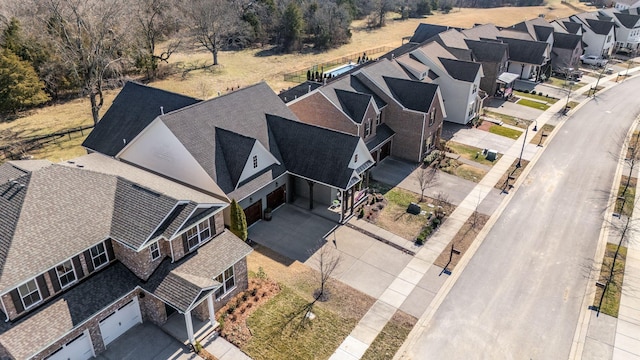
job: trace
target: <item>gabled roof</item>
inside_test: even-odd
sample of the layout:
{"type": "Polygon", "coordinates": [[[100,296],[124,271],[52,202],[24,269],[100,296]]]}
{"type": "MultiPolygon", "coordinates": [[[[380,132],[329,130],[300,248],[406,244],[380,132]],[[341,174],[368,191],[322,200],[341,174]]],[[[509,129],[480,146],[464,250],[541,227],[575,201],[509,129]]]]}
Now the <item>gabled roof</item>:
{"type": "Polygon", "coordinates": [[[115,99],[112,105],[82,144],[86,148],[111,156],[115,156],[159,115],[197,103],[197,99],[150,87],[133,82],[127,82],[115,99]]]}
{"type": "Polygon", "coordinates": [[[452,28],[448,30],[440,33],[436,37],[436,41],[440,43],[443,46],[447,48],[463,49],[468,50],[465,41],[464,41],[466,37],[459,31],[452,28]]]}
{"type": "Polygon", "coordinates": [[[168,258],[161,263],[146,283],[142,284],[143,288],[169,304],[183,313],[193,308],[195,302],[222,285],[213,279],[229,267],[248,255],[252,250],[252,248],[232,234],[228,229],[217,236],[191,254],[174,263],[168,258]]]}
{"type": "Polygon", "coordinates": [[[335,89],[335,93],[344,112],[356,123],[361,124],[366,112],[370,102],[372,98],[371,95],[355,92],[347,91],[339,89],[335,89]]]}
{"type": "Polygon", "coordinates": [[[405,107],[412,110],[428,113],[438,88],[438,85],[419,81],[400,79],[388,77],[383,77],[385,82],[395,98],[405,107]]]}
{"type": "Polygon", "coordinates": [[[498,38],[508,44],[509,48],[509,57],[511,61],[515,61],[523,63],[542,65],[545,59],[545,55],[548,45],[546,42],[530,41],[508,38],[498,38]]]}
{"type": "Polygon", "coordinates": [[[267,121],[270,132],[280,148],[287,150],[282,152],[283,162],[289,172],[302,177],[314,180],[339,189],[346,189],[353,172],[349,167],[350,162],[359,142],[360,137],[299,122],[273,115],[267,115],[267,121]]]}
{"type": "Polygon", "coordinates": [[[496,39],[500,34],[500,30],[493,24],[485,24],[481,25],[477,25],[469,29],[462,30],[461,32],[468,38],[476,40],[485,39],[496,39]]]}
{"type": "Polygon", "coordinates": [[[289,89],[283,91],[278,95],[283,102],[287,103],[296,99],[322,86],[322,84],[314,81],[308,81],[308,80],[296,86],[289,89]]]}
{"type": "Polygon", "coordinates": [[[573,34],[577,34],[580,30],[582,27],[583,26],[579,23],[571,21],[563,21],[562,23],[567,31],[568,32],[573,34]]]}
{"type": "Polygon", "coordinates": [[[506,55],[508,55],[508,45],[503,43],[477,40],[467,39],[465,41],[467,45],[471,50],[476,61],[483,62],[491,62],[496,63],[501,62],[506,55]]]}
{"type": "Polygon", "coordinates": [[[548,25],[542,26],[538,25],[534,25],[534,31],[536,35],[536,40],[541,41],[547,41],[547,40],[553,33],[553,27],[547,24],[548,25]]]}
{"type": "Polygon", "coordinates": [[[623,13],[617,13],[617,12],[613,14],[623,26],[629,29],[632,29],[638,26],[638,22],[640,22],[640,15],[627,14],[623,13]]]}
{"type": "Polygon", "coordinates": [[[440,57],[439,59],[443,66],[449,74],[455,79],[462,81],[470,82],[474,82],[479,70],[480,70],[481,65],[478,63],[453,59],[444,58],[440,57]]]}
{"type": "Polygon", "coordinates": [[[612,21],[605,21],[587,18],[585,20],[587,24],[591,29],[594,33],[601,35],[608,35],[615,25],[616,24],[612,21]]]}
{"type": "Polygon", "coordinates": [[[555,33],[554,42],[553,48],[568,49],[573,50],[582,43],[582,37],[578,35],[572,34],[559,33],[555,33]]]}
{"type": "Polygon", "coordinates": [[[28,172],[21,169],[15,166],[9,162],[0,165],[0,184],[13,180],[24,175],[28,173],[28,172]]]}
{"type": "Polygon", "coordinates": [[[377,147],[396,134],[395,132],[385,124],[383,123],[378,125],[376,129],[376,134],[372,139],[368,140],[366,144],[369,151],[373,151],[377,147]]]}
{"type": "Polygon", "coordinates": [[[226,172],[232,184],[225,184],[223,185],[236,187],[239,181],[246,163],[256,142],[255,139],[220,128],[215,128],[216,146],[216,160],[218,169],[222,169],[226,166],[226,172]]]}
{"type": "Polygon", "coordinates": [[[402,66],[407,72],[411,76],[420,80],[427,74],[429,70],[428,66],[418,61],[412,56],[404,56],[396,59],[396,62],[402,66]]]}
{"type": "Polygon", "coordinates": [[[448,26],[437,25],[433,24],[422,23],[419,24],[409,42],[412,43],[421,43],[425,41],[430,39],[436,35],[449,29],[448,26]]]}

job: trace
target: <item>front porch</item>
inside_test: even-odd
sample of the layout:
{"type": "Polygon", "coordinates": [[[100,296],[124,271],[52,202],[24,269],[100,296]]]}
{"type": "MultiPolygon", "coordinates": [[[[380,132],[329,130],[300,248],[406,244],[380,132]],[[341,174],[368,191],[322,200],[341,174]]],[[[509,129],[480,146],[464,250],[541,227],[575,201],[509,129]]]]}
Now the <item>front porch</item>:
{"type": "Polygon", "coordinates": [[[161,327],[164,331],[181,342],[186,345],[194,345],[196,341],[202,342],[206,338],[213,333],[219,324],[215,319],[214,303],[213,298],[213,292],[206,297],[198,305],[194,306],[192,310],[188,311],[184,314],[172,309],[169,305],[166,305],[167,313],[167,320],[161,327]],[[204,316],[209,317],[203,321],[204,316]],[[197,312],[201,316],[196,316],[197,312]]]}

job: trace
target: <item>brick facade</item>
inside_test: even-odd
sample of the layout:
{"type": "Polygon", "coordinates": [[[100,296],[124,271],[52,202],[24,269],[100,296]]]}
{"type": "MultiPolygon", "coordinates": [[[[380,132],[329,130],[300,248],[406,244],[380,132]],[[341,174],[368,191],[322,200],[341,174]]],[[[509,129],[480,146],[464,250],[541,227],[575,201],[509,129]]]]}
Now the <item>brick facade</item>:
{"type": "MultiPolygon", "coordinates": [[[[173,257],[174,261],[177,261],[186,255],[185,249],[183,243],[183,238],[184,232],[179,237],[174,238],[170,241],[169,256],[171,253],[171,247],[173,250],[173,257]]],[[[215,229],[211,229],[214,237],[224,231],[224,215],[222,211],[220,211],[214,215],[213,219],[212,224],[215,224],[215,229]]]]}
{"type": "Polygon", "coordinates": [[[354,135],[358,135],[358,125],[351,120],[324,96],[318,91],[287,105],[301,121],[306,123],[344,132],[354,135]]]}
{"type": "Polygon", "coordinates": [[[142,315],[144,321],[150,321],[156,325],[161,326],[166,322],[167,318],[165,303],[156,297],[145,292],[144,298],[139,299],[142,315]]]}
{"type": "Polygon", "coordinates": [[[166,240],[160,239],[158,243],[161,254],[159,258],[152,261],[150,249],[148,246],[138,252],[116,241],[112,242],[116,258],[119,260],[140,279],[147,280],[159,264],[161,263],[165,256],[170,256],[170,250],[168,251],[168,245],[166,240]]]}
{"type": "Polygon", "coordinates": [[[201,321],[208,321],[209,319],[209,314],[208,303],[206,299],[206,297],[204,301],[203,301],[193,309],[192,314],[196,316],[196,318],[200,320],[201,321]]]}
{"type": "Polygon", "coordinates": [[[248,279],[247,262],[246,257],[238,261],[234,266],[235,282],[235,288],[231,291],[214,301],[214,309],[218,309],[226,305],[228,301],[238,294],[244,291],[248,288],[248,279]]]}

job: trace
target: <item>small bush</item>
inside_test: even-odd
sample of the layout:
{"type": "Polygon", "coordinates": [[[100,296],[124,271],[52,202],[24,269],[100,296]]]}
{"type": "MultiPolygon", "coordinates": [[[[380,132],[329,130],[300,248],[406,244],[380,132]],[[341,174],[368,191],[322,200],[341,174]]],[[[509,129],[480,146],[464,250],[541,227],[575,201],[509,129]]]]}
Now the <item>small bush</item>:
{"type": "Polygon", "coordinates": [[[431,223],[432,223],[432,227],[435,229],[436,228],[440,225],[441,221],[438,217],[437,217],[433,219],[431,223]]]}
{"type": "Polygon", "coordinates": [[[261,267],[259,267],[258,272],[256,275],[257,277],[261,279],[265,279],[267,278],[267,274],[265,273],[263,268],[261,267]]]}
{"type": "Polygon", "coordinates": [[[232,315],[235,310],[237,306],[236,303],[230,303],[227,309],[227,313],[232,315]]]}
{"type": "Polygon", "coordinates": [[[538,93],[534,90],[532,90],[531,93],[532,95],[536,95],[538,93]]]}
{"type": "Polygon", "coordinates": [[[247,300],[249,295],[247,292],[244,292],[241,297],[241,298],[243,302],[247,300]]]}
{"type": "Polygon", "coordinates": [[[529,93],[531,91],[527,89],[526,89],[522,91],[525,93],[529,93]]]}
{"type": "Polygon", "coordinates": [[[257,288],[252,288],[250,291],[250,295],[252,296],[256,296],[257,292],[257,288]]]}
{"type": "Polygon", "coordinates": [[[196,341],[194,346],[194,350],[196,353],[200,353],[202,351],[203,347],[199,341],[196,341]]]}

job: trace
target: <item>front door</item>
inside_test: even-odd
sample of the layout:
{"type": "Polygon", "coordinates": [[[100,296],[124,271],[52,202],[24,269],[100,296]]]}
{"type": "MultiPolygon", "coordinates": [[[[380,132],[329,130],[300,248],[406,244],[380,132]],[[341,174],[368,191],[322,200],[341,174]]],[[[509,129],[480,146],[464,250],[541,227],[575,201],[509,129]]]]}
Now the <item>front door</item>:
{"type": "Polygon", "coordinates": [[[262,200],[258,200],[257,202],[251,205],[244,209],[247,225],[248,227],[262,218],[262,200]]]}

